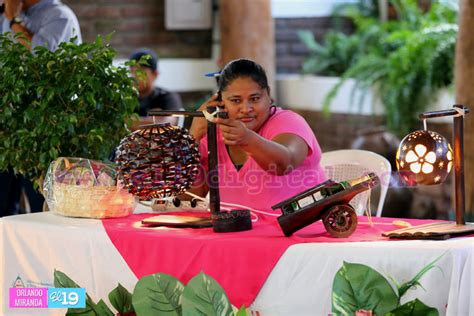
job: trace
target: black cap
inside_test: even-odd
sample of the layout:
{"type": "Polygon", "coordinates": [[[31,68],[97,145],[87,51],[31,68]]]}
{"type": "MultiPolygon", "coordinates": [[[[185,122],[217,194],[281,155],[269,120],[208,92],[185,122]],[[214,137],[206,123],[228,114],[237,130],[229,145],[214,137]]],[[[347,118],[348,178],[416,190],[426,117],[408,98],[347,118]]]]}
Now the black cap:
{"type": "Polygon", "coordinates": [[[141,66],[150,68],[154,71],[158,70],[157,69],[158,58],[156,54],[153,50],[146,48],[140,48],[132,52],[129,59],[139,61],[142,56],[146,55],[150,55],[152,57],[150,57],[146,60],[147,64],[141,64],[141,66]]]}

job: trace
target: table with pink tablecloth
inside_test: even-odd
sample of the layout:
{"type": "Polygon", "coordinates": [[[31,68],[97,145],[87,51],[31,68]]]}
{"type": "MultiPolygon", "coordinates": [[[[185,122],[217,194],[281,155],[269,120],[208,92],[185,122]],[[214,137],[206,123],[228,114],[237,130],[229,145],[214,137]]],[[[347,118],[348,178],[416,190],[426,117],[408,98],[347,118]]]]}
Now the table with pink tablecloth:
{"type": "MultiPolygon", "coordinates": [[[[406,281],[428,263],[444,254],[437,264],[440,268],[429,272],[421,281],[423,287],[408,293],[406,299],[419,298],[428,305],[438,308],[442,315],[474,315],[474,293],[472,289],[474,238],[465,237],[442,241],[393,241],[381,236],[382,232],[395,229],[390,218],[374,218],[374,227],[369,226],[366,217],[359,217],[359,225],[352,237],[340,239],[331,238],[325,231],[321,222],[315,223],[289,237],[284,237],[274,217],[261,217],[251,231],[235,233],[214,233],[211,228],[197,229],[185,228],[149,228],[140,226],[141,220],[155,214],[137,214],[124,218],[101,220],[68,218],[49,213],[42,213],[0,218],[1,267],[0,315],[23,315],[21,310],[8,310],[4,304],[9,288],[19,276],[27,286],[52,286],[54,268],[63,271],[85,288],[90,297],[106,299],[108,294],[119,282],[131,292],[139,277],[158,272],[174,275],[184,283],[201,271],[212,276],[224,288],[234,306],[247,305],[265,315],[327,315],[331,309],[331,289],[334,276],[344,261],[367,264],[383,274],[392,276],[397,280],[406,281]]],[[[31,315],[61,315],[61,310],[32,310],[31,315]]],[[[412,224],[427,223],[427,221],[410,220],[412,224]]]]}

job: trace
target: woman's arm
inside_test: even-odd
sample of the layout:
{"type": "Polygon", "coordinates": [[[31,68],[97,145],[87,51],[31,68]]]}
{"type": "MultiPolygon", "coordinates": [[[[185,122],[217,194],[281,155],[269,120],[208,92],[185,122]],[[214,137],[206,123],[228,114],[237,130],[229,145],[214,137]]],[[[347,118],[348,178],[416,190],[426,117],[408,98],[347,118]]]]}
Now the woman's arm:
{"type": "Polygon", "coordinates": [[[266,139],[255,132],[249,129],[241,122],[237,120],[216,118],[216,122],[221,129],[224,139],[224,143],[230,146],[238,146],[256,161],[261,168],[271,173],[279,175],[284,175],[300,165],[308,154],[308,146],[302,137],[289,133],[285,133],[277,135],[271,140],[266,139]]]}
{"type": "MultiPolygon", "coordinates": [[[[205,197],[207,194],[209,190],[209,188],[206,183],[208,181],[204,181],[202,184],[194,186],[194,185],[189,189],[187,191],[202,197],[205,197]]],[[[190,199],[189,194],[187,197],[183,198],[183,200],[190,199]]],[[[184,196],[187,194],[183,194],[184,196]]]]}

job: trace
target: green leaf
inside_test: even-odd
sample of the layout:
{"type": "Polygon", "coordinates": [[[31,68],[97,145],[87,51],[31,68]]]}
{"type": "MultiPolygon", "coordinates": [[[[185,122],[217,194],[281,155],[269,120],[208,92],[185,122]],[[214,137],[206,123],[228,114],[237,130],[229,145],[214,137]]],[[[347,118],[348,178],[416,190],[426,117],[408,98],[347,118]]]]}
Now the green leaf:
{"type": "MultiPolygon", "coordinates": [[[[66,316],[67,315],[77,315],[96,316],[103,315],[97,312],[97,306],[86,292],[86,307],[80,308],[68,309],[66,316]]],[[[81,287],[64,273],[60,271],[55,269],[54,272],[54,284],[56,288],[79,288],[81,287]]]]}
{"type": "Polygon", "coordinates": [[[102,299],[97,303],[96,310],[100,316],[114,316],[114,314],[110,309],[105,303],[102,299]]]}
{"type": "Polygon", "coordinates": [[[297,30],[297,35],[302,42],[306,45],[309,50],[320,53],[325,53],[325,48],[318,43],[316,41],[312,32],[311,31],[303,30],[299,30],[298,32],[297,30]]]}
{"type": "Polygon", "coordinates": [[[115,32],[115,31],[112,32],[106,35],[105,40],[106,42],[110,42],[111,39],[115,32]]]}
{"type": "Polygon", "coordinates": [[[227,296],[221,286],[211,277],[203,273],[202,272],[189,281],[184,290],[182,300],[183,316],[206,315],[211,316],[213,315],[218,316],[231,315],[233,314],[232,307],[227,296]]]}
{"type": "Polygon", "coordinates": [[[132,299],[134,309],[138,315],[164,315],[176,316],[181,315],[181,297],[184,289],[184,285],[172,276],[160,273],[156,273],[142,278],[137,283],[133,292],[132,299]]]}
{"type": "Polygon", "coordinates": [[[48,70],[51,71],[51,68],[57,63],[53,60],[52,60],[48,62],[47,65],[46,64],[48,70]]]}
{"type": "Polygon", "coordinates": [[[109,293],[108,298],[109,296],[109,300],[114,308],[120,313],[124,313],[133,312],[134,310],[132,304],[132,294],[125,288],[119,283],[117,287],[109,293]]]}
{"type": "Polygon", "coordinates": [[[56,288],[80,288],[80,286],[71,279],[64,273],[58,270],[54,270],[54,284],[56,288]]]}
{"type": "Polygon", "coordinates": [[[66,316],[72,315],[91,316],[98,316],[101,314],[97,314],[95,310],[93,309],[68,309],[66,313],[66,316]]]}
{"type": "Polygon", "coordinates": [[[413,279],[399,286],[398,290],[399,294],[398,294],[400,298],[412,287],[418,285],[419,285],[419,281],[423,275],[433,268],[435,267],[435,263],[441,259],[446,253],[446,252],[431,262],[418,272],[413,279]]]}
{"type": "Polygon", "coordinates": [[[419,300],[415,299],[404,304],[398,307],[385,315],[386,316],[417,316],[421,315],[426,316],[437,316],[440,314],[436,308],[429,307],[419,300]]]}
{"type": "Polygon", "coordinates": [[[242,305],[240,309],[239,309],[235,315],[236,316],[247,316],[248,314],[246,309],[244,305],[242,305]]]}
{"type": "Polygon", "coordinates": [[[338,271],[335,276],[333,283],[332,298],[332,312],[338,315],[354,315],[358,309],[371,310],[378,315],[383,315],[397,307],[399,299],[393,289],[386,279],[378,272],[366,265],[353,263],[344,262],[342,267],[338,271]]]}

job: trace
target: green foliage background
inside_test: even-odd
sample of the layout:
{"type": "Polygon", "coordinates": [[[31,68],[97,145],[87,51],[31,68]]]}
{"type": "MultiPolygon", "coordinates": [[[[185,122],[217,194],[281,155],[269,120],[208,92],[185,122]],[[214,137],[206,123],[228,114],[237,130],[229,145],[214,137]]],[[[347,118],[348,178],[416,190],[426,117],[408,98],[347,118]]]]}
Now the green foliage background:
{"type": "Polygon", "coordinates": [[[112,61],[116,54],[113,48],[107,44],[108,39],[97,38],[95,42],[76,45],[71,42],[62,43],[56,51],[52,52],[43,47],[36,47],[33,53],[14,40],[11,34],[0,35],[0,171],[12,166],[14,171],[40,183],[40,179],[44,176],[50,162],[60,156],[81,157],[104,160],[127,132],[124,122],[130,117],[137,105],[137,91],[133,86],[133,80],[130,76],[127,68],[113,66],[112,61]]]}
{"type": "MultiPolygon", "coordinates": [[[[418,114],[426,110],[430,103],[434,101],[440,89],[452,86],[454,76],[454,55],[458,29],[457,22],[457,8],[441,1],[433,1],[430,10],[426,13],[421,11],[416,0],[389,0],[398,13],[398,19],[382,22],[377,18],[365,15],[359,10],[349,10],[345,13],[355,23],[355,33],[347,36],[339,32],[332,32],[327,35],[324,45],[317,43],[311,35],[305,32],[300,32],[300,38],[311,51],[303,66],[303,72],[324,75],[340,75],[342,80],[327,96],[324,106],[326,111],[330,111],[330,103],[344,81],[350,78],[356,79],[357,87],[365,91],[374,88],[384,106],[388,128],[402,137],[419,123],[418,114]]],[[[447,109],[453,104],[446,104],[447,109]]],[[[359,103],[363,100],[353,100],[359,103]]]]}

